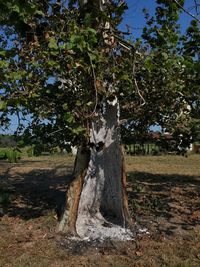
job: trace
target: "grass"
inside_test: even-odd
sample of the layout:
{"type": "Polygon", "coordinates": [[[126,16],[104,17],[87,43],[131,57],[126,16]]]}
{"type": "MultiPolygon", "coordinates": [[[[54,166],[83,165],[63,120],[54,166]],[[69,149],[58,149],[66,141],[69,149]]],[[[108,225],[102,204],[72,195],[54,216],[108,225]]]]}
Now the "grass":
{"type": "Polygon", "coordinates": [[[134,220],[139,227],[146,227],[150,233],[137,236],[135,240],[123,243],[107,243],[98,248],[81,248],[75,252],[70,250],[63,242],[63,236],[55,233],[57,221],[55,210],[60,201],[65,198],[66,182],[69,181],[73,166],[74,157],[61,156],[29,158],[25,158],[16,164],[0,162],[0,193],[1,197],[0,206],[0,266],[12,266],[16,267],[39,266],[43,267],[48,266],[81,266],[90,267],[94,266],[105,267],[109,266],[120,267],[149,267],[196,267],[200,265],[200,155],[192,155],[187,158],[171,155],[169,156],[142,156],[126,157],[128,177],[127,188],[131,213],[134,220]]]}

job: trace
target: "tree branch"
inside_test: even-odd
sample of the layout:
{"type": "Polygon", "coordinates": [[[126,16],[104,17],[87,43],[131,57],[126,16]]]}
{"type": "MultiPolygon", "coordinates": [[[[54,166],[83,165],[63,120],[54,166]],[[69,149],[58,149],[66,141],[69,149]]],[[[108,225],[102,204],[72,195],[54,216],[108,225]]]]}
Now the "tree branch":
{"type": "Polygon", "coordinates": [[[194,19],[199,22],[200,22],[200,20],[195,16],[183,7],[177,0],[173,0],[178,6],[180,8],[186,13],[194,19]]]}
{"type": "Polygon", "coordinates": [[[198,8],[198,6],[200,6],[197,2],[197,0],[194,0],[195,6],[196,14],[199,15],[198,8]]]}
{"type": "Polygon", "coordinates": [[[116,39],[120,45],[124,47],[125,48],[130,51],[131,50],[133,50],[135,53],[135,49],[134,45],[128,42],[117,35],[116,34],[112,34],[116,39]]]}
{"type": "Polygon", "coordinates": [[[90,59],[90,55],[88,55],[89,57],[92,70],[93,77],[94,81],[95,95],[95,106],[91,114],[87,116],[88,118],[93,116],[95,114],[98,103],[98,92],[96,82],[97,79],[96,78],[95,70],[94,69],[91,58],[90,59]]]}
{"type": "Polygon", "coordinates": [[[133,56],[133,63],[132,72],[133,80],[135,84],[136,90],[140,98],[142,99],[143,103],[140,105],[143,106],[147,103],[146,102],[144,98],[140,92],[140,90],[138,86],[137,79],[136,81],[135,68],[135,61],[133,56]]]}

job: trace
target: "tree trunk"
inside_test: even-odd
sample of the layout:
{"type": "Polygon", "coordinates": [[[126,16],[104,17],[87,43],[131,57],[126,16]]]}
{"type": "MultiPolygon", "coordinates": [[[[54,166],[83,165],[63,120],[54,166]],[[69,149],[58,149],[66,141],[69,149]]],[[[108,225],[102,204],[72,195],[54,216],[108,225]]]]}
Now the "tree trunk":
{"type": "Polygon", "coordinates": [[[96,112],[96,116],[92,119],[90,131],[90,142],[87,150],[84,146],[78,151],[74,169],[74,179],[67,192],[67,202],[65,211],[58,227],[58,231],[66,232],[72,234],[77,234],[81,237],[97,237],[104,236],[109,237],[112,228],[121,229],[120,227],[127,227],[131,222],[128,210],[128,205],[126,191],[126,179],[124,158],[121,146],[119,120],[119,103],[115,96],[112,100],[107,99],[103,101],[101,105],[96,112]]]}

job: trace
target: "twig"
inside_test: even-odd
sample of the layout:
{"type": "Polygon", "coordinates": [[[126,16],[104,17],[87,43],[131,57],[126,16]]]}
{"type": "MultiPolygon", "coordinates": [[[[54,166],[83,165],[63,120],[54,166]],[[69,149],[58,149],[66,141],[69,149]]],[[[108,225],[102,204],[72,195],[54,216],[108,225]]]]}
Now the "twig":
{"type": "Polygon", "coordinates": [[[64,129],[61,129],[54,131],[46,135],[48,136],[55,135],[53,134],[66,130],[64,129]]]}
{"type": "Polygon", "coordinates": [[[173,0],[182,10],[194,19],[199,22],[200,22],[200,20],[195,16],[183,7],[177,0],[173,0]]]}
{"type": "Polygon", "coordinates": [[[92,61],[89,54],[88,55],[89,57],[92,70],[93,77],[94,81],[95,95],[95,106],[91,114],[87,116],[88,118],[93,116],[95,113],[97,108],[98,102],[98,92],[96,84],[96,79],[97,81],[95,71],[93,66],[92,61]]]}
{"type": "Polygon", "coordinates": [[[134,56],[133,58],[133,65],[132,72],[133,78],[136,88],[138,94],[141,99],[142,99],[143,103],[140,105],[143,106],[147,103],[146,102],[144,98],[140,92],[140,91],[135,75],[135,67],[134,56]]]}
{"type": "Polygon", "coordinates": [[[142,95],[141,96],[140,90],[138,86],[138,84],[136,79],[134,76],[134,81],[137,91],[138,95],[139,95],[143,102],[141,105],[142,106],[146,104],[146,102],[142,95]]]}
{"type": "Polygon", "coordinates": [[[135,51],[135,49],[134,45],[133,45],[120,37],[118,35],[114,34],[112,35],[117,39],[118,43],[127,49],[129,50],[133,49],[131,50],[135,51]]]}
{"type": "Polygon", "coordinates": [[[132,48],[128,47],[122,43],[118,41],[119,44],[124,48],[130,51],[131,49],[132,48]]]}
{"type": "Polygon", "coordinates": [[[16,117],[17,115],[18,125],[16,131],[16,135],[18,136],[20,129],[21,123],[21,119],[19,114],[19,110],[17,110],[16,117]]]}
{"type": "Polygon", "coordinates": [[[194,0],[195,6],[196,14],[199,15],[198,9],[199,3],[198,5],[197,0],[194,0]]]}

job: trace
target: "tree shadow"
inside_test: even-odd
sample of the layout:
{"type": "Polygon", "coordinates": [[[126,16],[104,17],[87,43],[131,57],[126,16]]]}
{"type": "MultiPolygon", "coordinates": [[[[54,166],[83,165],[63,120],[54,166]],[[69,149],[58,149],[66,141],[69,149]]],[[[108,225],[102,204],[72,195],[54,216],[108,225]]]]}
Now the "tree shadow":
{"type": "Polygon", "coordinates": [[[133,217],[143,225],[148,226],[154,230],[171,235],[178,231],[180,232],[192,229],[200,224],[200,177],[195,176],[172,174],[169,175],[165,174],[155,174],[144,172],[130,172],[128,176],[128,194],[130,206],[133,217]]]}
{"type": "MultiPolygon", "coordinates": [[[[160,233],[164,233],[171,235],[178,231],[184,231],[195,227],[200,224],[200,177],[196,176],[183,175],[173,174],[169,175],[163,174],[155,174],[144,172],[129,172],[128,177],[128,193],[130,209],[134,218],[142,225],[160,233]]],[[[52,210],[58,209],[60,205],[65,204],[65,193],[68,186],[72,179],[72,167],[61,165],[53,169],[43,168],[32,169],[25,172],[16,171],[17,169],[13,169],[17,165],[9,165],[4,172],[0,171],[0,216],[5,215],[13,217],[19,217],[26,220],[40,217],[52,210]]]]}
{"type": "Polygon", "coordinates": [[[27,220],[35,218],[42,216],[52,210],[60,210],[59,205],[64,205],[65,201],[65,193],[68,185],[72,179],[72,175],[70,175],[71,167],[63,166],[59,166],[53,169],[40,169],[40,168],[25,172],[16,172],[11,175],[10,172],[17,165],[13,165],[8,167],[6,171],[2,175],[0,172],[0,207],[2,215],[7,215],[11,217],[19,217],[23,219],[27,220]],[[66,171],[65,175],[62,173],[66,171]]]}

